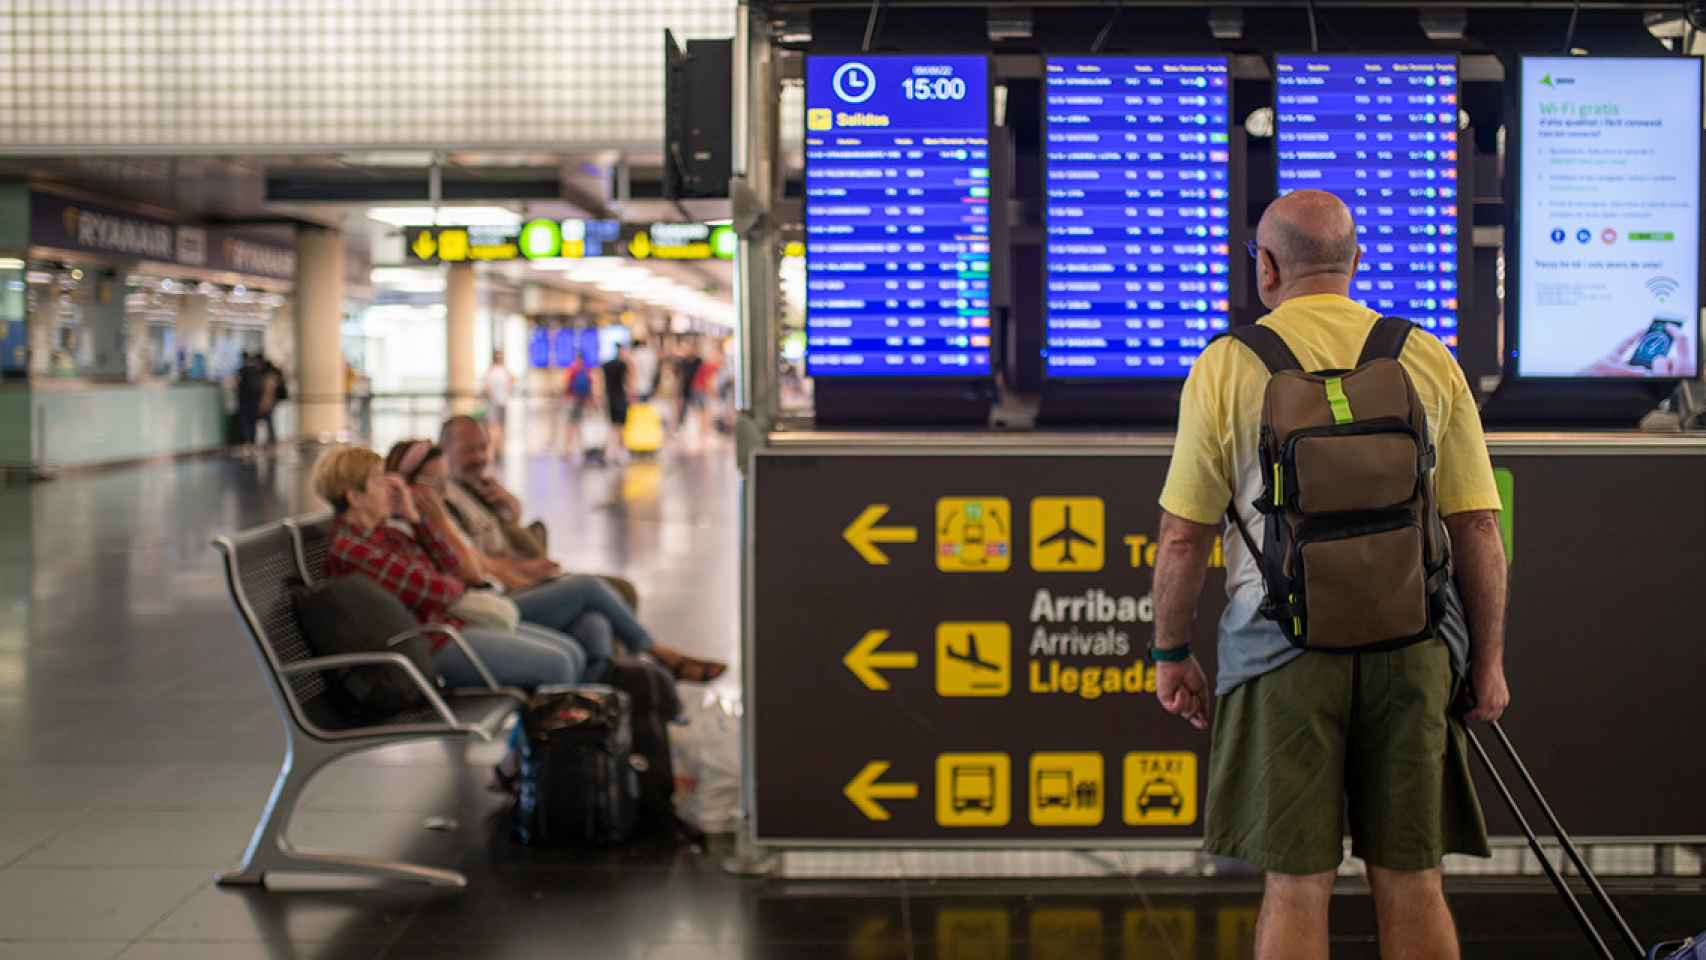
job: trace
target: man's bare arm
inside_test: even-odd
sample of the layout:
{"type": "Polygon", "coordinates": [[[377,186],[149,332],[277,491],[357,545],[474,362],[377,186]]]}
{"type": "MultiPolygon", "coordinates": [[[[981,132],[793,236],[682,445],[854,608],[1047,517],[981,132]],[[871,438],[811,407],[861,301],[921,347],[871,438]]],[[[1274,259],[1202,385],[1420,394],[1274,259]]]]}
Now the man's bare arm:
{"type": "Polygon", "coordinates": [[[1478,706],[1468,715],[1471,719],[1497,720],[1510,701],[1504,674],[1504,656],[1507,595],[1507,563],[1496,511],[1483,510],[1454,514],[1443,519],[1450,536],[1458,586],[1466,611],[1471,641],[1471,670],[1478,706]]]}
{"type": "Polygon", "coordinates": [[[1190,643],[1206,577],[1208,559],[1218,527],[1189,521],[1163,510],[1161,516],[1158,551],[1154,579],[1155,627],[1155,646],[1164,649],[1176,648],[1190,643]]]}
{"type": "MultiPolygon", "coordinates": [[[[1154,581],[1155,621],[1154,645],[1160,649],[1177,649],[1190,643],[1207,569],[1208,557],[1218,528],[1198,523],[1162,511],[1154,581]]],[[[1203,669],[1193,655],[1182,661],[1159,662],[1156,667],[1156,693],[1164,709],[1203,730],[1209,726],[1211,696],[1203,669]]]]}

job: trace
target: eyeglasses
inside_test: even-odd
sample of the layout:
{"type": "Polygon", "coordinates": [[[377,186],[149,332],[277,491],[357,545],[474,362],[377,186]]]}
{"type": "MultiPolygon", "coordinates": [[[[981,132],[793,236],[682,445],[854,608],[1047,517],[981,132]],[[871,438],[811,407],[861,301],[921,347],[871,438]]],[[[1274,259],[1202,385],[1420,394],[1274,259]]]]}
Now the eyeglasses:
{"type": "Polygon", "coordinates": [[[1246,247],[1249,257],[1253,260],[1259,259],[1260,248],[1256,240],[1253,239],[1248,241],[1246,247]]]}

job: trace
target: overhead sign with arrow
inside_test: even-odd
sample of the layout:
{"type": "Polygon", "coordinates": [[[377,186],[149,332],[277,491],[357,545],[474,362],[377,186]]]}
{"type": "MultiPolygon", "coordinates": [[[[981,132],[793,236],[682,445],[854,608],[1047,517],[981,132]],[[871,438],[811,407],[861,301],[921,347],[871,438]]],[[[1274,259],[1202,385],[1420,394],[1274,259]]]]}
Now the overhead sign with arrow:
{"type": "Polygon", "coordinates": [[[843,532],[843,539],[868,563],[875,566],[888,565],[889,555],[877,548],[876,544],[904,544],[918,542],[918,529],[914,526],[877,526],[890,510],[889,504],[871,504],[863,509],[850,525],[843,532]]]}
{"type": "Polygon", "coordinates": [[[877,671],[881,669],[912,669],[918,665],[918,654],[909,652],[876,653],[877,649],[889,638],[889,632],[882,630],[870,630],[842,660],[848,669],[872,691],[885,691],[890,689],[890,683],[877,671]]]}

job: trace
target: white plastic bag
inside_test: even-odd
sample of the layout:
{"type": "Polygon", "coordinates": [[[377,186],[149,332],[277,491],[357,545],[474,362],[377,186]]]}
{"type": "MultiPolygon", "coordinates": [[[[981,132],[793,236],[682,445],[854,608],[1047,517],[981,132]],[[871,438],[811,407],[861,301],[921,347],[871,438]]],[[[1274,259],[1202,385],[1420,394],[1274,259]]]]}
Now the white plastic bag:
{"type": "Polygon", "coordinates": [[[740,722],[741,702],[706,689],[703,697],[684,697],[683,714],[685,722],[671,728],[672,758],[676,781],[675,800],[678,816],[706,834],[728,833],[734,829],[738,812],[741,770],[740,722]]]}

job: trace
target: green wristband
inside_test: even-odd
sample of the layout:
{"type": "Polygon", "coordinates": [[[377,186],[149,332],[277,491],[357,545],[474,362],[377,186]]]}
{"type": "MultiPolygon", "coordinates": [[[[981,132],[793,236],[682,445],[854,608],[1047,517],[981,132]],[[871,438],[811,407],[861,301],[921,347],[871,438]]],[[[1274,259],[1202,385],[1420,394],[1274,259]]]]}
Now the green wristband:
{"type": "Polygon", "coordinates": [[[1191,654],[1189,643],[1175,648],[1162,648],[1151,645],[1149,652],[1152,660],[1157,663],[1173,663],[1185,661],[1190,658],[1191,654]]]}

